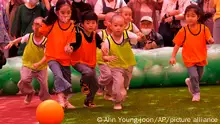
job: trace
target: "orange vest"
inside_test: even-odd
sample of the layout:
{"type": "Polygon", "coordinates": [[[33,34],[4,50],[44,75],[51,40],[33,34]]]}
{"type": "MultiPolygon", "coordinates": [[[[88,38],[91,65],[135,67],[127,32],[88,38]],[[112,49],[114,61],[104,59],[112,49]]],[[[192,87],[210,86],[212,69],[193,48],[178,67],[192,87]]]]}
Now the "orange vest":
{"type": "Polygon", "coordinates": [[[96,42],[95,37],[96,33],[94,31],[93,39],[91,43],[88,42],[85,38],[83,33],[81,31],[80,33],[82,37],[82,40],[81,45],[78,49],[71,54],[71,65],[73,66],[78,63],[80,63],[85,64],[91,67],[95,67],[96,65],[96,42]]]}
{"type": "Polygon", "coordinates": [[[73,22],[66,30],[61,30],[59,26],[57,21],[56,21],[51,30],[48,36],[48,41],[47,39],[45,54],[47,61],[54,60],[58,61],[61,65],[65,66],[69,66],[70,64],[70,55],[67,54],[64,50],[65,46],[69,43],[75,41],[75,30],[73,22]]]}

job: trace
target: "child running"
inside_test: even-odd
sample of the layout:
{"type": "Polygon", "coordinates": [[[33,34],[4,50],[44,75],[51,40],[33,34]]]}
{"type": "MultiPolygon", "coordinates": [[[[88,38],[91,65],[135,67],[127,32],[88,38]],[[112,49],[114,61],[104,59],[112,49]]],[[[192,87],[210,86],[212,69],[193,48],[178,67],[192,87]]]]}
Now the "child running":
{"type": "Polygon", "coordinates": [[[72,7],[69,1],[67,0],[58,0],[55,7],[52,7],[49,12],[49,14],[45,21],[45,23],[40,29],[40,33],[41,33],[48,38],[46,45],[45,56],[48,63],[49,67],[53,73],[54,77],[54,84],[56,92],[58,97],[58,101],[62,107],[70,109],[74,109],[75,107],[69,103],[68,99],[70,94],[72,90],[71,81],[70,60],[70,55],[68,55],[65,51],[65,46],[71,42],[75,42],[75,31],[74,22],[70,20],[72,13],[72,7]]]}
{"type": "MultiPolygon", "coordinates": [[[[98,77],[100,87],[97,93],[99,95],[103,95],[103,90],[105,90],[104,95],[104,99],[108,100],[112,100],[111,94],[112,86],[112,81],[110,82],[108,81],[112,79],[112,77],[108,75],[111,75],[111,72],[107,64],[103,61],[102,56],[102,51],[99,49],[97,49],[97,63],[99,68],[100,74],[99,79],[98,77]]],[[[111,21],[112,17],[117,13],[112,12],[108,12],[110,13],[107,13],[105,17],[104,24],[107,28],[102,30],[98,33],[100,37],[101,37],[104,42],[105,40],[110,33],[111,35],[112,31],[110,27],[111,25],[111,21]]]]}
{"type": "Polygon", "coordinates": [[[20,42],[22,43],[26,43],[27,44],[24,50],[24,53],[22,57],[22,67],[20,71],[21,78],[18,84],[18,86],[21,92],[22,93],[26,95],[24,102],[26,104],[30,104],[33,96],[35,92],[31,84],[33,78],[35,78],[39,81],[40,85],[40,90],[39,94],[40,100],[44,101],[45,100],[50,99],[50,95],[48,92],[48,78],[47,65],[46,63],[42,64],[38,63],[42,60],[43,62],[44,53],[44,49],[47,38],[40,34],[39,31],[40,26],[41,28],[43,18],[41,17],[37,17],[34,21],[32,27],[34,33],[30,33],[11,42],[5,47],[5,49],[9,49],[10,48],[14,45],[20,42]]]}
{"type": "Polygon", "coordinates": [[[192,95],[192,101],[200,101],[200,89],[199,84],[202,77],[203,76],[204,68],[207,64],[207,49],[206,42],[210,43],[208,44],[212,44],[215,42],[214,41],[208,28],[204,25],[199,23],[199,22],[201,18],[201,12],[202,12],[198,6],[194,5],[191,5],[186,8],[185,13],[185,17],[187,24],[187,26],[182,28],[175,37],[173,41],[175,44],[170,62],[172,65],[176,63],[176,55],[181,45],[182,46],[183,46],[182,52],[182,56],[184,63],[188,70],[189,76],[185,81],[188,87],[189,91],[192,95]]]}
{"type": "Polygon", "coordinates": [[[109,62],[107,62],[109,67],[111,71],[111,76],[113,81],[112,90],[112,94],[114,101],[114,109],[118,110],[122,109],[122,103],[125,99],[127,94],[127,89],[129,85],[130,79],[131,81],[133,66],[137,64],[136,63],[130,44],[136,45],[137,41],[137,35],[128,31],[125,31],[125,19],[120,15],[114,15],[111,20],[111,24],[112,34],[108,36],[106,40],[104,42],[104,46],[107,50],[107,52],[103,52],[103,59],[109,62]]]}
{"type": "MultiPolygon", "coordinates": [[[[92,108],[97,106],[94,103],[94,101],[95,95],[98,89],[98,80],[97,80],[95,68],[96,64],[96,47],[101,48],[102,39],[99,36],[95,31],[97,26],[98,17],[97,16],[94,12],[90,11],[85,13],[82,16],[82,25],[81,23],[82,29],[78,30],[79,28],[76,29],[77,33],[76,38],[76,43],[71,43],[70,46],[72,47],[73,51],[71,54],[71,64],[74,68],[76,70],[82,74],[81,83],[82,88],[82,92],[87,95],[87,96],[84,102],[84,107],[87,107],[92,108]]],[[[68,49],[67,52],[69,51],[68,49]]]]}

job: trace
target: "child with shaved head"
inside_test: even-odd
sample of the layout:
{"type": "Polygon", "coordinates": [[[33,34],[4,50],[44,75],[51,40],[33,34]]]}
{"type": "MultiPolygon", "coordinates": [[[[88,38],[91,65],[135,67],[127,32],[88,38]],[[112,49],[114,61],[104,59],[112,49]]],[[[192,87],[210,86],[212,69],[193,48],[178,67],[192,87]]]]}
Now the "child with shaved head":
{"type": "Polygon", "coordinates": [[[50,99],[50,95],[48,92],[48,82],[47,63],[45,63],[44,52],[45,45],[47,41],[47,38],[40,34],[39,30],[42,25],[43,18],[42,17],[39,17],[35,18],[33,23],[32,28],[34,32],[32,33],[26,34],[25,36],[18,38],[13,41],[9,42],[9,43],[5,48],[5,49],[9,49],[10,48],[14,45],[20,42],[22,43],[26,43],[26,47],[25,47],[23,56],[22,57],[22,67],[20,71],[21,77],[20,82],[19,80],[18,86],[22,94],[26,95],[24,102],[26,104],[30,104],[32,100],[32,98],[35,93],[34,89],[31,84],[33,78],[35,78],[39,81],[40,85],[40,90],[39,94],[40,100],[44,101],[45,100],[50,99]]]}
{"type": "MultiPolygon", "coordinates": [[[[100,49],[97,49],[97,63],[100,71],[99,82],[100,87],[97,93],[97,95],[102,95],[103,93],[103,89],[105,89],[104,95],[104,99],[107,100],[112,100],[111,94],[112,88],[111,72],[107,64],[103,61],[102,57],[102,53],[100,49]]],[[[105,17],[104,24],[107,28],[102,30],[98,33],[102,39],[104,41],[108,36],[108,35],[112,33],[112,31],[110,25],[111,27],[111,21],[112,17],[117,13],[114,12],[110,12],[108,13],[107,13],[105,17]]]]}
{"type": "Polygon", "coordinates": [[[122,103],[125,99],[127,95],[127,91],[126,89],[131,79],[132,75],[132,69],[135,64],[136,66],[136,62],[130,44],[131,44],[135,45],[137,42],[138,36],[135,34],[126,30],[125,29],[126,25],[125,23],[125,19],[120,15],[114,15],[111,20],[111,28],[112,32],[107,38],[104,42],[104,46],[107,52],[103,52],[103,60],[106,61],[111,72],[111,74],[108,79],[113,81],[112,88],[112,93],[114,104],[114,109],[118,110],[122,109],[122,103]]]}
{"type": "MultiPolygon", "coordinates": [[[[132,23],[133,19],[132,18],[132,9],[126,6],[124,7],[123,7],[119,10],[120,14],[124,17],[125,21],[125,26],[126,24],[125,30],[131,31],[132,32],[136,34],[141,38],[144,37],[144,34],[140,32],[140,31],[134,23],[132,23]]],[[[133,45],[133,48],[137,48],[136,45],[133,45]]],[[[138,39],[138,41],[140,40],[142,39],[138,39]]]]}

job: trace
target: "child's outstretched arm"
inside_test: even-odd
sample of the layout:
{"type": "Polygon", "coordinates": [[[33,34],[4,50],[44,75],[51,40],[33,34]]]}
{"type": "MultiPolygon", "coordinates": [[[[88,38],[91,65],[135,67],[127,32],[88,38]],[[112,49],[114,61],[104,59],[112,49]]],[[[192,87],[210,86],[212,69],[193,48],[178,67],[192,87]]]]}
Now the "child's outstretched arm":
{"type": "Polygon", "coordinates": [[[20,37],[16,39],[12,41],[11,40],[7,46],[6,45],[4,49],[9,49],[14,45],[19,43],[20,41],[21,43],[22,37],[20,37]]]}
{"type": "Polygon", "coordinates": [[[176,55],[180,47],[181,46],[175,45],[173,50],[171,58],[169,62],[171,65],[177,64],[176,63],[176,55]]]}
{"type": "Polygon", "coordinates": [[[96,35],[96,45],[100,50],[101,48],[102,53],[103,57],[102,55],[103,60],[107,62],[108,61],[113,61],[117,58],[115,56],[111,56],[107,55],[109,54],[109,48],[108,50],[109,46],[109,43],[105,41],[104,42],[98,33],[96,35]]]}
{"type": "Polygon", "coordinates": [[[46,61],[46,56],[45,56],[38,62],[33,64],[33,67],[36,69],[41,65],[45,63],[46,61]]]}
{"type": "Polygon", "coordinates": [[[207,42],[207,43],[212,44],[214,43],[214,40],[208,27],[207,26],[203,27],[206,28],[204,30],[205,34],[205,38],[207,42]]]}
{"type": "Polygon", "coordinates": [[[173,42],[175,45],[173,49],[172,55],[170,61],[168,62],[172,65],[176,64],[176,55],[181,45],[182,46],[183,46],[184,49],[184,44],[186,39],[184,38],[186,37],[185,34],[186,36],[185,32],[186,34],[185,29],[184,27],[182,28],[181,28],[174,38],[173,41],[173,42]]]}

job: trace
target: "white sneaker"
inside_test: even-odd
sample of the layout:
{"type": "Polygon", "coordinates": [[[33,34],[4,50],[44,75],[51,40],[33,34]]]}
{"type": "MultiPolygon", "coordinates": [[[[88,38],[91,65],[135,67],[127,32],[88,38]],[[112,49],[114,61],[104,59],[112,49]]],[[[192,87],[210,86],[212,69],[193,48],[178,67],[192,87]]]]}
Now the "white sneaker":
{"type": "Polygon", "coordinates": [[[65,108],[70,109],[75,109],[76,107],[72,105],[69,101],[66,101],[65,106],[65,108]]]}
{"type": "Polygon", "coordinates": [[[198,94],[193,95],[192,101],[195,102],[199,102],[200,100],[200,93],[196,93],[198,94]]]}
{"type": "Polygon", "coordinates": [[[191,83],[190,78],[186,78],[185,81],[186,84],[188,88],[189,93],[192,95],[192,87],[191,83]]]}
{"type": "Polygon", "coordinates": [[[122,109],[122,105],[120,104],[115,104],[114,107],[115,110],[121,110],[122,109]]]}

